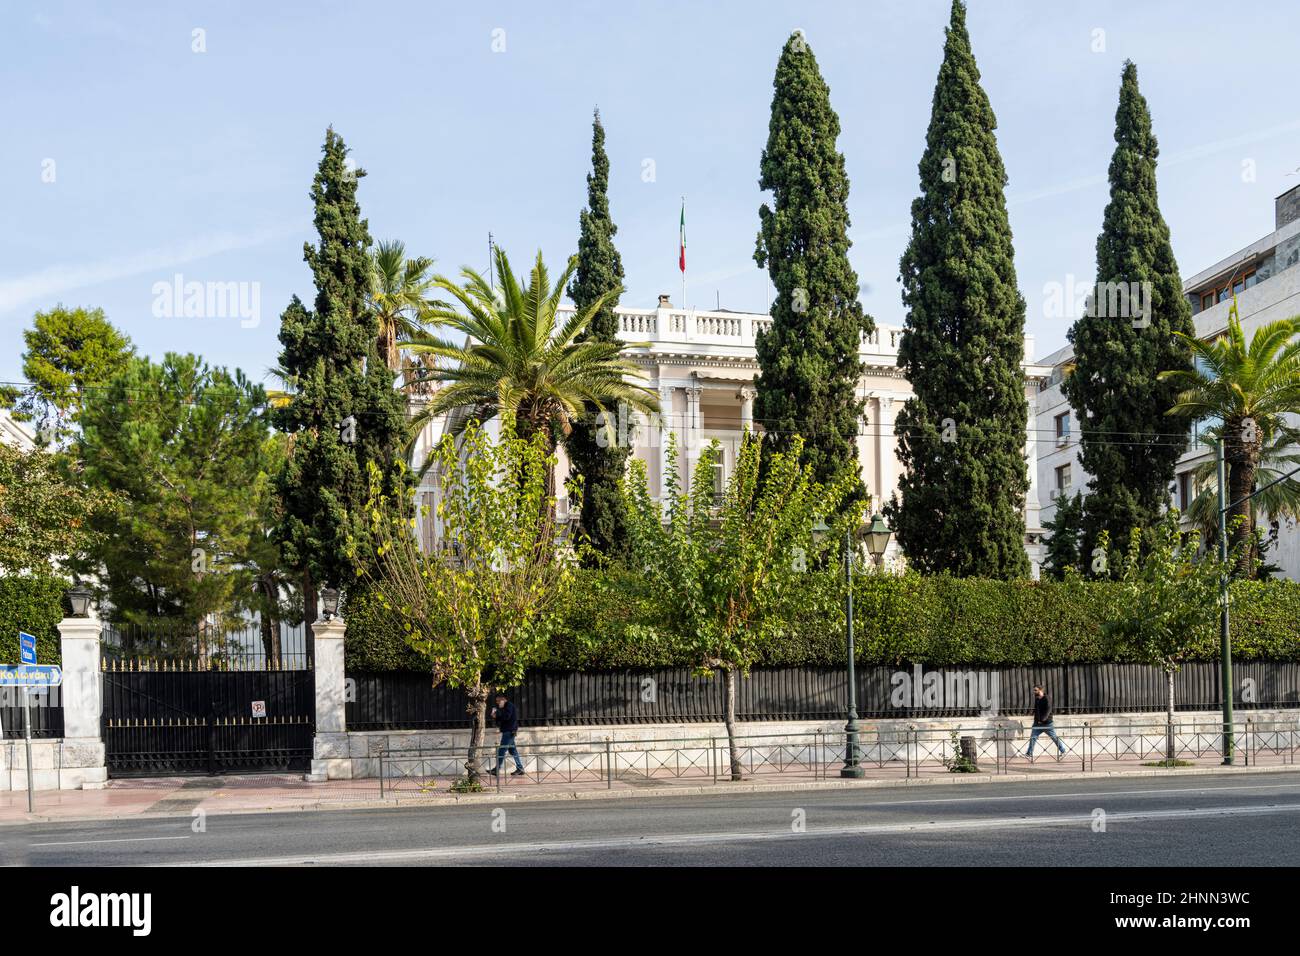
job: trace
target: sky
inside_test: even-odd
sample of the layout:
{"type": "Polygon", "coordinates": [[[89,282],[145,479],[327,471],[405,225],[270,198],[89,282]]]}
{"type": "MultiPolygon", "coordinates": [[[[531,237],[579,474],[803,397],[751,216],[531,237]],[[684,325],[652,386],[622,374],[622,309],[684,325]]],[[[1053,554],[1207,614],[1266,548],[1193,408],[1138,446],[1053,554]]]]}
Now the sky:
{"type": "MultiPolygon", "coordinates": [[[[522,270],[540,249],[555,273],[575,250],[589,162],[592,109],[601,109],[611,166],[610,200],[626,276],[625,307],[652,307],[661,292],[682,304],[676,247],[682,198],[687,206],[687,306],[766,312],[772,293],[753,256],[762,193],[757,184],[777,58],[790,32],[802,29],[829,85],[850,180],[851,252],[864,307],[879,323],[903,324],[898,276],[949,10],[948,0],[856,0],[852,2],[423,2],[0,2],[0,381],[21,380],[22,333],[36,312],[57,305],[99,307],[148,356],[187,350],[261,380],[277,360],[279,315],[293,294],[315,296],[301,246],[314,238],[309,190],[327,125],[341,133],[363,170],[359,199],[375,239],[400,239],[448,275],[487,265],[489,231],[522,270]],[[242,302],[202,317],[169,314],[177,285],[235,283],[242,302]]],[[[1018,276],[1037,357],[1064,345],[1070,318],[1056,314],[1054,289],[1092,281],[1122,62],[1134,59],[1160,144],[1159,195],[1183,275],[1192,275],[1273,230],[1273,197],[1300,183],[1300,116],[1294,92],[1294,39],[1300,31],[1300,4],[1261,0],[1246,15],[1207,0],[971,1],[967,18],[973,47],[998,123],[1018,276]]]]}

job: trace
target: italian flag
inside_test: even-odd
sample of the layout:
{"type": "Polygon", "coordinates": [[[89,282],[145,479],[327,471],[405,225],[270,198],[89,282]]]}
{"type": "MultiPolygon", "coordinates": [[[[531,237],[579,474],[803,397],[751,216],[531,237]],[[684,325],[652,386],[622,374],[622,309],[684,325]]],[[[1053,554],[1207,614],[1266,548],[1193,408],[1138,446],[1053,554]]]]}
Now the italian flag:
{"type": "Polygon", "coordinates": [[[684,274],[686,267],[686,246],[685,231],[684,208],[684,200],[681,209],[679,240],[679,269],[684,274]]]}

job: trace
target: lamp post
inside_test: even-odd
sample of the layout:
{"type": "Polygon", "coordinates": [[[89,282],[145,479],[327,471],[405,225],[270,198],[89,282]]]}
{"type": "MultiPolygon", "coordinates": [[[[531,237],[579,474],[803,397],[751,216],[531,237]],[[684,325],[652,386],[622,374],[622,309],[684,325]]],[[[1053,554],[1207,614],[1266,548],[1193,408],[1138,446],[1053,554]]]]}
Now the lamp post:
{"type": "Polygon", "coordinates": [[[332,588],[324,588],[321,592],[321,619],[324,621],[332,621],[337,614],[340,593],[339,590],[332,588]]]}
{"type": "MultiPolygon", "coordinates": [[[[839,776],[845,778],[861,778],[865,776],[860,760],[860,733],[856,702],[855,650],[853,596],[852,588],[853,570],[853,528],[845,530],[843,558],[846,588],[845,602],[848,696],[847,722],[845,727],[846,739],[846,756],[839,776]]],[[[876,513],[866,531],[868,550],[876,565],[880,566],[892,532],[881,516],[876,513]]],[[[814,529],[814,535],[819,538],[829,530],[820,518],[814,529]]]]}

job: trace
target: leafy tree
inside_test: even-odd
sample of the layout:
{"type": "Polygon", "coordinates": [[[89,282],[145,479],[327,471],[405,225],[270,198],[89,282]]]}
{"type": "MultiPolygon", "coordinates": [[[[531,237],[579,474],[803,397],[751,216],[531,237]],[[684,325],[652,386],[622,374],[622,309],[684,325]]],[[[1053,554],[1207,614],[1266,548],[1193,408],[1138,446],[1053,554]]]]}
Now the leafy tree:
{"type": "MultiPolygon", "coordinates": [[[[823,563],[823,549],[833,548],[834,534],[825,545],[815,541],[812,532],[818,517],[831,517],[845,506],[853,490],[851,476],[843,476],[828,489],[816,483],[812,463],[801,464],[802,442],[796,438],[787,452],[763,452],[764,443],[750,437],[743,439],[735,467],[720,502],[714,492],[711,464],[722,454],[716,441],[704,450],[689,487],[681,486],[675,467],[670,467],[660,503],[650,497],[644,461],[633,459],[624,487],[628,511],[632,563],[641,568],[663,626],[685,649],[700,673],[722,672],[732,780],[740,780],[741,770],[736,735],[736,676],[746,676],[768,645],[785,629],[787,609],[808,586],[813,569],[823,563]]],[[[854,520],[862,508],[860,503],[846,507],[846,520],[854,520]]],[[[670,437],[669,462],[676,466],[676,442],[670,437]]]]}
{"type": "Polygon", "coordinates": [[[874,330],[874,322],[860,306],[858,279],[849,262],[848,180],[843,156],[835,146],[841,127],[811,48],[800,31],[787,40],[776,68],[768,141],[761,158],[759,187],[773,192],[773,205],[762,204],[755,258],[758,266],[767,268],[776,291],[770,329],[757,338],[759,373],[755,413],[773,450],[788,451],[801,436],[804,459],[813,465],[816,481],[831,485],[847,474],[853,479],[855,499],[864,494],[857,462],[857,437],[865,402],[855,394],[864,368],[859,358],[861,336],[874,330]]]}
{"type": "Polygon", "coordinates": [[[1030,569],[1024,547],[1024,501],[1029,485],[1025,451],[1027,410],[1022,369],[1025,305],[1017,286],[1011,234],[1003,191],[1008,180],[995,137],[996,119],[982,86],[966,27],[964,3],[954,0],[920,170],[921,194],[912,204],[912,236],[899,264],[904,304],[909,309],[897,359],[914,391],[896,419],[897,454],[904,468],[897,497],[887,510],[909,563],[924,573],[949,572],[957,576],[1024,577],[1030,569]]]}
{"type": "Polygon", "coordinates": [[[129,339],[108,322],[102,309],[66,308],[61,304],[47,312],[36,312],[31,329],[24,331],[23,375],[30,384],[26,389],[5,388],[0,401],[14,410],[15,418],[36,423],[42,441],[61,445],[69,438],[83,406],[87,390],[102,386],[127,366],[134,351],[129,339]]]}
{"type": "Polygon", "coordinates": [[[1168,228],[1158,206],[1156,176],[1158,149],[1146,100],[1139,91],[1136,66],[1125,61],[1114,133],[1116,145],[1109,169],[1110,197],[1096,246],[1097,277],[1087,312],[1074,323],[1068,336],[1075,353],[1075,369],[1062,386],[1080,422],[1082,464],[1091,477],[1084,506],[1083,551],[1092,555],[1101,531],[1107,531],[1112,542],[1126,541],[1133,526],[1154,526],[1169,503],[1169,487],[1186,444],[1186,420],[1167,416],[1177,390],[1170,381],[1158,381],[1160,371],[1192,367],[1185,339],[1194,335],[1190,306],[1185,298],[1168,228]]]}
{"type": "MultiPolygon", "coordinates": [[[[366,174],[347,163],[347,146],[331,127],[326,133],[323,154],[311,191],[319,243],[304,245],[304,257],[313,274],[317,293],[313,309],[307,309],[296,295],[281,317],[279,368],[291,387],[287,402],[274,410],[275,427],[294,438],[293,452],[276,482],[282,517],[277,536],[287,563],[301,574],[307,618],[315,619],[317,587],[353,580],[356,571],[346,553],[348,539],[361,532],[348,527],[349,515],[357,514],[367,495],[368,466],[372,462],[398,482],[407,426],[403,398],[393,387],[394,374],[377,353],[378,323],[369,303],[373,277],[369,232],[356,198],[358,180],[366,174]]],[[[400,500],[397,486],[389,490],[400,500]]]]}
{"type": "Polygon", "coordinates": [[[1077,493],[1071,498],[1058,498],[1054,518],[1044,524],[1044,528],[1049,534],[1043,572],[1056,579],[1062,579],[1069,569],[1082,570],[1080,540],[1083,506],[1081,493],[1077,493]]]}
{"type": "MultiPolygon", "coordinates": [[[[1128,548],[1114,571],[1124,590],[1113,617],[1102,626],[1107,637],[1129,643],[1141,659],[1164,670],[1167,682],[1167,760],[1176,759],[1173,721],[1175,710],[1175,675],[1194,648],[1215,625],[1220,612],[1220,587],[1235,561],[1221,563],[1214,552],[1200,550],[1200,535],[1194,531],[1185,536],[1180,533],[1177,509],[1170,509],[1147,535],[1140,526],[1131,530],[1128,548]],[[1144,536],[1150,540],[1147,549],[1143,547],[1144,536]]],[[[1099,545],[1105,549],[1109,543],[1103,530],[1099,545]]]]}
{"type": "MultiPolygon", "coordinates": [[[[617,343],[619,327],[615,310],[625,274],[613,237],[618,231],[611,217],[608,196],[609,161],[604,148],[605,134],[598,109],[593,117],[592,170],[587,176],[588,196],[587,207],[581,211],[577,265],[567,291],[579,313],[597,306],[586,329],[575,339],[617,343]]],[[[588,402],[566,439],[566,449],[575,473],[582,477],[581,530],[596,554],[617,555],[626,551],[626,521],[620,487],[630,449],[623,442],[609,440],[609,429],[601,426],[601,406],[588,402]]]]}
{"type": "MultiPolygon", "coordinates": [[[[620,290],[609,291],[578,310],[557,329],[557,311],[564,289],[577,268],[574,259],[553,286],[539,251],[528,282],[521,286],[503,249],[496,249],[497,289],[473,269],[463,269],[463,286],[441,276],[435,284],[452,295],[463,310],[433,308],[430,319],[469,338],[464,345],[426,332],[402,344],[410,352],[449,360],[443,367],[424,370],[424,379],[446,383],[433,394],[412,423],[415,430],[437,416],[448,415],[448,434],[457,435],[468,421],[500,417],[525,442],[540,434],[548,453],[555,450],[560,436],[568,435],[589,405],[603,412],[621,402],[636,412],[657,411],[655,393],[632,380],[645,378],[639,366],[622,356],[619,343],[595,337],[582,338],[604,305],[620,290]]],[[[547,502],[554,502],[554,474],[548,476],[547,502]]]]}
{"type": "Polygon", "coordinates": [[[444,435],[435,452],[436,509],[424,518],[437,521],[441,547],[433,553],[424,553],[411,533],[410,509],[390,496],[381,470],[371,465],[370,497],[365,506],[375,561],[357,560],[360,572],[385,606],[400,613],[409,645],[428,660],[435,682],[466,689],[472,724],[464,788],[477,789],[487,701],[492,687],[517,686],[527,668],[540,660],[558,611],[567,599],[572,569],[552,548],[556,526],[542,507],[554,461],[543,432],[526,441],[507,432],[496,442],[473,421],[463,429],[459,441],[444,435]]]}
{"type": "Polygon", "coordinates": [[[60,457],[38,449],[25,453],[0,442],[0,574],[9,575],[21,573],[47,574],[64,559],[79,555],[98,541],[92,519],[110,504],[103,492],[85,489],[71,476],[60,457]]]}
{"type": "Polygon", "coordinates": [[[1228,523],[1232,526],[1231,543],[1240,556],[1239,570],[1245,575],[1254,574],[1256,555],[1251,542],[1254,536],[1254,509],[1246,497],[1254,491],[1264,447],[1290,429],[1285,416],[1300,412],[1300,316],[1275,321],[1257,328],[1248,343],[1233,304],[1226,333],[1208,342],[1180,332],[1174,333],[1190,350],[1198,362],[1193,369],[1176,368],[1161,372],[1158,379],[1175,389],[1175,402],[1167,413],[1176,420],[1216,418],[1221,422],[1227,478],[1228,523]]]}
{"type": "Polygon", "coordinates": [[[105,388],[88,396],[81,415],[82,430],[75,449],[87,486],[112,495],[115,507],[95,516],[90,525],[99,536],[82,569],[100,576],[118,622],[134,623],[168,617],[200,634],[208,616],[224,617],[241,604],[252,585],[249,557],[260,501],[269,495],[264,455],[268,429],[262,410],[266,394],[240,372],[208,367],[197,356],[169,353],[160,365],[138,357],[105,388]]]}

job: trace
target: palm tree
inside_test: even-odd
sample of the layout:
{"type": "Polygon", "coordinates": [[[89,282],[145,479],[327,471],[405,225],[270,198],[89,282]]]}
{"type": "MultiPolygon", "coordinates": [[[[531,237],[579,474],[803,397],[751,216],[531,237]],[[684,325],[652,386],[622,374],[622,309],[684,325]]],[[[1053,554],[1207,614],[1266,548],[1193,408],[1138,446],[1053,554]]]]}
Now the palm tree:
{"type": "Polygon", "coordinates": [[[1257,328],[1248,344],[1242,331],[1234,300],[1226,333],[1210,341],[1175,332],[1190,348],[1196,361],[1194,369],[1162,372],[1158,378],[1174,382],[1181,390],[1168,414],[1219,419],[1228,476],[1227,502],[1234,505],[1227,515],[1234,547],[1241,547],[1241,572],[1249,577],[1254,571],[1254,506],[1245,498],[1254,491],[1265,447],[1291,430],[1284,415],[1300,410],[1300,315],[1276,321],[1257,328]]]}
{"type": "MultiPolygon", "coordinates": [[[[1263,488],[1251,501],[1253,514],[1252,522],[1257,524],[1261,514],[1273,520],[1283,518],[1300,522],[1300,478],[1284,476],[1300,467],[1300,430],[1287,427],[1274,434],[1262,447],[1255,482],[1263,488]]],[[[1191,475],[1194,486],[1201,489],[1188,505],[1186,516],[1194,527],[1201,532],[1201,540],[1208,543],[1216,542],[1218,532],[1217,491],[1215,485],[1216,459],[1210,458],[1195,467],[1191,475]]],[[[1213,443],[1221,437],[1222,427],[1216,426],[1205,431],[1213,443]]]]}
{"type": "Polygon", "coordinates": [[[372,285],[370,295],[370,306],[378,320],[377,352],[393,372],[403,372],[408,385],[418,374],[419,369],[409,362],[402,366],[398,342],[422,333],[432,310],[449,308],[446,303],[430,299],[429,294],[436,284],[430,273],[434,260],[424,257],[406,258],[404,243],[394,240],[379,242],[372,256],[372,285]]]}
{"type": "MultiPolygon", "coordinates": [[[[496,249],[495,263],[499,289],[473,269],[462,269],[462,285],[440,275],[433,284],[453,296],[461,309],[440,306],[430,309],[427,320],[467,336],[464,345],[422,330],[399,345],[413,354],[444,360],[436,367],[424,367],[421,380],[443,383],[412,422],[414,436],[434,417],[448,415],[450,434],[458,434],[470,419],[485,422],[496,416],[513,425],[516,435],[527,440],[543,433],[547,451],[554,452],[560,434],[567,435],[589,402],[600,413],[620,402],[641,413],[657,412],[657,398],[651,390],[628,379],[645,378],[641,368],[621,356],[621,344],[582,337],[603,304],[623,290],[613,290],[559,325],[557,311],[578,260],[571,258],[563,275],[552,285],[540,251],[526,285],[520,285],[503,250],[496,249]]],[[[548,478],[547,499],[554,500],[554,474],[548,478]]]]}

